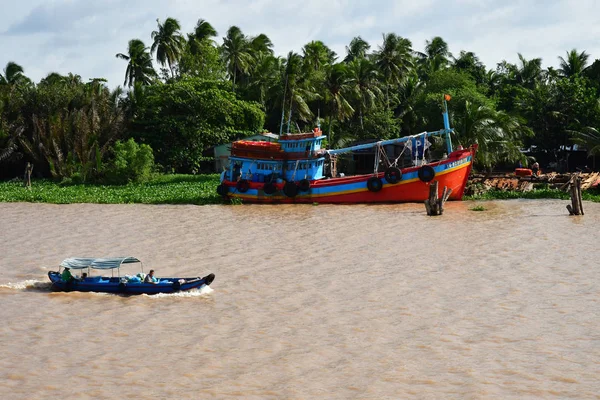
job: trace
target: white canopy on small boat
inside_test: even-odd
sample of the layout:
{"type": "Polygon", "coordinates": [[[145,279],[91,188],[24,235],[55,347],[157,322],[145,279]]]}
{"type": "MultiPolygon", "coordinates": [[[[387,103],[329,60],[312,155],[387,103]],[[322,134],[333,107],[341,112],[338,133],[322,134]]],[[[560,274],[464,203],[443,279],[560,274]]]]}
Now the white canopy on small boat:
{"type": "Polygon", "coordinates": [[[60,265],[62,268],[67,267],[71,269],[84,269],[88,268],[97,269],[114,269],[119,268],[122,264],[142,262],[134,257],[116,257],[114,258],[69,258],[64,260],[60,265]]]}

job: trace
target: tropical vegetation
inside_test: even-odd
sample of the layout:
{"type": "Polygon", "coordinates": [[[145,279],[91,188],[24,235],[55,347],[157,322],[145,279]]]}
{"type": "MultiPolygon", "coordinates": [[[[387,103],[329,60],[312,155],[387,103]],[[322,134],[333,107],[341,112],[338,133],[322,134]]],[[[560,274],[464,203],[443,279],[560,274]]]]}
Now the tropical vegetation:
{"type": "Polygon", "coordinates": [[[145,40],[134,38],[123,44],[125,52],[115,54],[123,63],[123,87],[110,90],[102,77],[85,81],[76,73],[62,75],[52,72],[38,82],[32,82],[18,63],[10,61],[0,73],[0,169],[2,178],[12,178],[22,173],[25,162],[34,164],[34,175],[59,181],[96,183],[149,182],[154,172],[195,173],[211,171],[211,147],[256,133],[311,130],[319,124],[327,135],[329,147],[337,147],[354,141],[412,135],[425,130],[439,130],[441,123],[442,97],[450,94],[450,121],[456,132],[452,142],[466,146],[477,142],[479,147],[475,168],[489,170],[504,163],[527,162],[523,150],[542,152],[556,162],[576,143],[593,155],[600,153],[600,59],[592,62],[588,53],[573,48],[557,58],[559,68],[544,67],[541,59],[518,54],[518,63],[501,61],[490,69],[468,48],[453,54],[448,43],[439,36],[426,41],[422,52],[416,51],[411,41],[392,32],[383,34],[379,43],[369,43],[358,35],[347,44],[345,54],[337,54],[320,40],[309,41],[299,52],[275,53],[273,43],[266,34],[246,35],[239,26],[232,26],[221,37],[210,23],[202,18],[186,34],[177,19],[156,20],[156,27],[145,40]]]}

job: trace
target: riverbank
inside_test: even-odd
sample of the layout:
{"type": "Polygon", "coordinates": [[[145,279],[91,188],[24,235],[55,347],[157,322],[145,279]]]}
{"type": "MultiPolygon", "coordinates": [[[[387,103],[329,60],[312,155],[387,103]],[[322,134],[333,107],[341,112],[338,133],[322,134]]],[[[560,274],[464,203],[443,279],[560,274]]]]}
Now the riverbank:
{"type": "Polygon", "coordinates": [[[48,180],[34,180],[31,188],[24,188],[21,181],[0,182],[0,202],[35,202],[59,204],[82,203],[121,204],[131,203],[154,204],[194,204],[201,205],[222,203],[222,199],[216,192],[216,188],[219,183],[219,174],[209,175],[159,175],[146,183],[132,183],[125,185],[109,185],[87,184],[64,185],[48,180]]]}
{"type": "MultiPolygon", "coordinates": [[[[219,182],[219,174],[208,175],[159,175],[145,183],[132,183],[125,185],[109,185],[87,184],[64,185],[48,180],[34,180],[30,189],[23,187],[22,181],[0,182],[0,202],[33,202],[59,204],[82,203],[117,204],[139,203],[144,204],[193,204],[197,205],[222,204],[224,200],[215,192],[219,182]]],[[[465,200],[496,200],[524,198],[529,199],[569,199],[569,195],[559,182],[549,183],[543,180],[533,181],[524,178],[520,179],[513,176],[497,177],[475,177],[470,180],[466,192],[465,200]]],[[[600,202],[600,190],[596,187],[582,193],[584,200],[600,202]]]]}

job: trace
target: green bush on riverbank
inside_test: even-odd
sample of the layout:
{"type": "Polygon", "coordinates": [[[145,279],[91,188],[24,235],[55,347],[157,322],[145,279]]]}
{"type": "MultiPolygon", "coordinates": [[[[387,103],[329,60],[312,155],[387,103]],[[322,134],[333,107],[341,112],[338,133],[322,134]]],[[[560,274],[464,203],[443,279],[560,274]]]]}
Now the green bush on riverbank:
{"type": "Polygon", "coordinates": [[[85,184],[69,185],[63,186],[55,182],[47,180],[33,180],[31,189],[25,188],[21,182],[0,182],[0,202],[38,202],[59,204],[80,203],[95,203],[112,204],[133,203],[156,204],[196,204],[201,205],[222,203],[221,197],[217,195],[216,188],[219,183],[219,177],[216,173],[211,175],[160,175],[144,183],[132,183],[125,185],[105,185],[85,184]]]}

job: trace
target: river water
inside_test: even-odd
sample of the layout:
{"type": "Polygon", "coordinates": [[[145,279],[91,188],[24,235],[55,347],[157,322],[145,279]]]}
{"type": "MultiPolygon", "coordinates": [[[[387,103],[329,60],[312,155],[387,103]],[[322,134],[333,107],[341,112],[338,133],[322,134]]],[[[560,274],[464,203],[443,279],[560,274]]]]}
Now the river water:
{"type": "Polygon", "coordinates": [[[600,391],[600,301],[598,235],[600,204],[584,203],[585,217],[569,217],[563,200],[523,201],[483,202],[486,212],[471,212],[474,202],[449,202],[442,217],[426,217],[423,205],[192,206],[0,204],[0,399],[88,398],[185,399],[326,399],[598,399],[600,391]],[[145,270],[155,268],[157,276],[198,276],[213,272],[217,276],[211,289],[176,295],[124,297],[114,295],[50,292],[46,274],[68,256],[128,256],[142,258],[145,270]]]}

